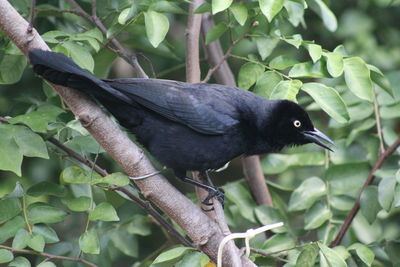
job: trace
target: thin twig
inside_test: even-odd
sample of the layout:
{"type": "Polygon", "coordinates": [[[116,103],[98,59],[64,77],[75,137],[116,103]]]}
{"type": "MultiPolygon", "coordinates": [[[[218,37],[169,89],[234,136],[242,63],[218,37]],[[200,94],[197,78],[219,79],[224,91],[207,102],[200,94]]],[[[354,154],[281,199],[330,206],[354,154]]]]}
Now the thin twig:
{"type": "Polygon", "coordinates": [[[225,60],[231,56],[231,52],[234,46],[246,37],[246,35],[243,35],[243,36],[232,42],[224,55],[217,64],[210,69],[209,70],[206,76],[201,82],[203,83],[207,83],[210,79],[213,73],[220,68],[220,67],[225,61],[225,60]]]}
{"type": "Polygon", "coordinates": [[[378,102],[376,97],[376,93],[374,92],[373,91],[374,101],[374,111],[376,123],[377,134],[379,139],[380,145],[380,154],[384,153],[385,149],[383,138],[383,136],[381,124],[381,118],[380,118],[378,102]]]}
{"type": "Polygon", "coordinates": [[[374,174],[383,164],[390,155],[395,152],[400,145],[400,136],[395,142],[380,155],[374,166],[369,173],[367,178],[357,199],[353,207],[347,216],[336,237],[329,246],[334,247],[340,244],[343,238],[360,208],[360,200],[361,194],[365,188],[372,184],[375,178],[374,174]]]}
{"type": "Polygon", "coordinates": [[[3,249],[10,251],[13,253],[20,254],[25,254],[41,256],[51,260],[51,259],[62,260],[68,261],[79,262],[88,266],[95,267],[97,267],[97,265],[86,260],[82,258],[75,258],[50,254],[48,253],[35,251],[33,250],[21,249],[17,249],[10,247],[2,245],[0,245],[0,248],[3,249]]]}
{"type": "MultiPolygon", "coordinates": [[[[147,74],[144,71],[140,65],[135,54],[136,53],[129,53],[122,45],[117,39],[113,38],[112,37],[111,42],[116,49],[117,54],[121,57],[134,68],[138,76],[142,78],[148,78],[147,74]]],[[[66,0],[71,4],[75,10],[75,13],[79,15],[92,23],[105,35],[107,34],[107,29],[95,13],[96,11],[96,2],[92,3],[92,15],[90,15],[85,11],[82,8],[75,0],[66,0]]]]}

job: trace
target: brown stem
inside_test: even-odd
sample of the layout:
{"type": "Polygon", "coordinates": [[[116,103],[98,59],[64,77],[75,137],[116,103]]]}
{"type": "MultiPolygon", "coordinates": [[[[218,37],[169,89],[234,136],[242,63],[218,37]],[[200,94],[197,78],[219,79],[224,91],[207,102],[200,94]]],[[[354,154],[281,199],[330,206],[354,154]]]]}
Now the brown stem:
{"type": "Polygon", "coordinates": [[[384,163],[389,156],[400,146],[400,136],[394,143],[381,154],[373,167],[369,173],[367,178],[355,203],[351,210],[347,216],[336,237],[329,246],[334,247],[340,244],[343,238],[360,208],[360,199],[362,191],[367,187],[373,183],[375,177],[374,174],[384,163]]]}
{"type": "MultiPolygon", "coordinates": [[[[118,54],[122,58],[133,67],[138,76],[142,78],[148,78],[147,74],[144,71],[140,65],[135,54],[136,53],[129,53],[122,45],[117,39],[113,38],[112,37],[111,42],[116,49],[115,50],[118,54]]],[[[82,8],[75,0],[67,0],[74,8],[76,10],[75,14],[79,14],[79,15],[92,23],[105,35],[107,34],[107,29],[101,21],[96,14],[96,1],[94,0],[92,3],[92,15],[90,15],[84,10],[82,8]]]]}
{"type": "Polygon", "coordinates": [[[10,247],[2,245],[0,245],[0,248],[3,249],[10,251],[13,253],[20,254],[24,254],[35,255],[45,257],[51,260],[53,259],[60,260],[79,262],[86,265],[86,266],[97,267],[97,265],[86,260],[82,258],[75,258],[50,254],[48,253],[35,251],[33,250],[21,249],[17,249],[10,247]]]}
{"type": "MultiPolygon", "coordinates": [[[[249,157],[243,157],[242,162],[246,180],[258,205],[266,205],[271,206],[272,204],[271,196],[267,187],[258,156],[253,156],[249,157]]],[[[216,40],[206,46],[207,56],[210,65],[215,69],[212,73],[216,79],[218,83],[232,86],[236,86],[235,78],[225,58],[232,51],[228,49],[224,56],[219,40],[216,40]]],[[[202,25],[203,35],[205,36],[208,31],[214,26],[214,23],[211,14],[203,14],[203,21],[202,25]]],[[[237,40],[236,40],[230,48],[231,49],[235,44],[247,36],[245,35],[237,40]]]]}

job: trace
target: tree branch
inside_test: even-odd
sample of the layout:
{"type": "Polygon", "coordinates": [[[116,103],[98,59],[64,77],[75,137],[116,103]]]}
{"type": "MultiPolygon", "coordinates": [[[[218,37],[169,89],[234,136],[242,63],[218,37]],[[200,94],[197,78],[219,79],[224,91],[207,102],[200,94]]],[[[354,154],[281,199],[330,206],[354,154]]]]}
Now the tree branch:
{"type": "MultiPolygon", "coordinates": [[[[242,164],[246,180],[255,199],[258,205],[265,205],[272,206],[272,201],[262,170],[260,163],[259,156],[253,156],[249,157],[243,157],[242,164]]],[[[227,62],[226,61],[227,55],[230,55],[232,45],[228,50],[224,56],[219,39],[206,46],[207,56],[210,65],[214,67],[211,70],[215,69],[213,73],[218,83],[232,86],[236,86],[235,78],[227,62]]],[[[204,36],[214,25],[211,13],[203,14],[202,30],[204,36]]],[[[241,41],[241,38],[237,40],[241,41]]],[[[247,36],[244,35],[243,38],[247,36]]],[[[206,77],[208,77],[208,73],[206,77]]]]}
{"type": "Polygon", "coordinates": [[[51,259],[62,260],[68,261],[79,262],[86,265],[87,266],[93,267],[97,267],[97,265],[86,260],[82,258],[75,258],[63,256],[60,256],[47,253],[24,249],[17,249],[10,247],[2,245],[0,245],[0,248],[3,249],[10,251],[14,254],[24,254],[42,256],[47,258],[51,260],[51,259]]]}
{"type": "Polygon", "coordinates": [[[367,178],[355,203],[353,207],[347,216],[336,237],[329,246],[334,247],[340,244],[343,238],[360,208],[360,198],[363,190],[373,183],[375,177],[374,174],[384,163],[389,156],[395,152],[400,145],[400,136],[395,142],[380,155],[377,161],[374,166],[369,173],[367,178]]]}
{"type": "MultiPolygon", "coordinates": [[[[122,168],[129,176],[142,176],[156,171],[141,149],[134,145],[130,140],[100,108],[84,94],[77,91],[65,87],[53,85],[53,87],[83,125],[93,136],[104,149],[122,168]]],[[[154,203],[183,229],[193,241],[195,245],[212,259],[216,261],[218,247],[223,237],[224,237],[216,223],[209,218],[194,204],[174,187],[161,175],[156,175],[146,179],[134,181],[144,196],[154,203]]],[[[7,35],[26,56],[30,50],[35,49],[50,50],[34,28],[30,34],[27,33],[28,24],[6,0],[0,1],[0,28],[7,35]]],[[[231,266],[232,261],[229,255],[225,255],[223,260],[226,266],[231,266]]]]}

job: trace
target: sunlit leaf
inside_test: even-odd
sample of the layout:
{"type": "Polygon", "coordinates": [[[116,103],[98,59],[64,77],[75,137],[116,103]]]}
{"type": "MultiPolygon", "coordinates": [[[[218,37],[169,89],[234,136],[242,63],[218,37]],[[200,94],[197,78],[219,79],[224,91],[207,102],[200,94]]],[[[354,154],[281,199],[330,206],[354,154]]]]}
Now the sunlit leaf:
{"type": "Polygon", "coordinates": [[[174,248],[173,248],[163,252],[154,260],[152,264],[157,264],[167,262],[180,257],[186,253],[195,249],[189,247],[185,247],[179,246],[174,248]]]}
{"type": "Polygon", "coordinates": [[[246,21],[248,16],[248,12],[247,8],[244,4],[238,3],[234,3],[230,8],[231,11],[234,17],[238,23],[242,26],[244,25],[246,21]]]}
{"type": "Polygon", "coordinates": [[[343,267],[347,267],[347,265],[345,261],[340,257],[336,251],[332,249],[321,243],[318,243],[318,245],[320,249],[320,256],[321,266],[328,266],[343,267]]]}
{"type": "Polygon", "coordinates": [[[82,234],[79,239],[79,244],[80,248],[84,253],[93,254],[99,254],[100,252],[100,242],[97,233],[93,230],[89,230],[82,234]]]}
{"type": "Polygon", "coordinates": [[[259,64],[249,62],[243,65],[242,65],[239,71],[238,78],[238,87],[242,88],[243,89],[248,89],[255,83],[256,83],[257,79],[264,73],[265,67],[259,64]]]}
{"type": "Polygon", "coordinates": [[[152,10],[148,10],[147,12],[144,12],[145,20],[146,33],[149,40],[153,47],[158,47],[160,43],[164,40],[167,33],[169,29],[169,21],[167,17],[163,14],[152,10]]]}
{"type": "Polygon", "coordinates": [[[321,107],[325,112],[333,118],[340,123],[346,123],[350,118],[345,104],[341,97],[337,92],[337,91],[330,87],[325,86],[324,84],[318,83],[303,83],[302,89],[310,95],[321,107]]]}
{"type": "Polygon", "coordinates": [[[283,0],[259,0],[260,9],[265,16],[270,23],[272,20],[279,12],[283,7],[283,0]]]}
{"type": "Polygon", "coordinates": [[[326,204],[326,203],[320,201],[316,203],[305,213],[305,217],[304,221],[305,225],[303,229],[308,230],[314,229],[319,227],[328,220],[332,217],[332,213],[326,204]]]}
{"type": "Polygon", "coordinates": [[[372,82],[370,76],[370,72],[364,61],[358,57],[352,57],[344,59],[344,71],[346,83],[351,91],[357,96],[362,99],[367,100],[373,103],[373,89],[372,82]]]}
{"type": "Polygon", "coordinates": [[[220,12],[225,10],[225,9],[229,8],[232,3],[233,0],[212,0],[212,14],[216,14],[220,12]]]}
{"type": "Polygon", "coordinates": [[[96,206],[94,210],[89,213],[89,220],[93,221],[97,220],[106,221],[119,221],[119,218],[114,207],[109,203],[105,202],[103,202],[96,206]]]}
{"type": "Polygon", "coordinates": [[[371,265],[374,260],[375,256],[373,251],[363,244],[359,243],[354,243],[347,249],[351,250],[355,250],[358,256],[362,261],[364,263],[368,266],[372,266],[371,265]]]}
{"type": "Polygon", "coordinates": [[[290,100],[294,102],[298,102],[297,101],[296,97],[303,83],[299,80],[292,80],[286,81],[288,80],[279,82],[273,90],[270,96],[270,99],[285,99],[290,100]]]}
{"type": "Polygon", "coordinates": [[[224,32],[228,30],[228,26],[224,23],[220,22],[222,23],[220,23],[216,25],[207,32],[206,37],[206,44],[209,44],[217,40],[224,32]]]}

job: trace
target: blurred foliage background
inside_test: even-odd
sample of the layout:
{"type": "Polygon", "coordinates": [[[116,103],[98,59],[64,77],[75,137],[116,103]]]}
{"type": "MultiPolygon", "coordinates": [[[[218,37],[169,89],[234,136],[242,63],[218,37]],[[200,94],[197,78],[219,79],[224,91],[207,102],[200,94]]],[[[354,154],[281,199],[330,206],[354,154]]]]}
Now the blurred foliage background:
{"type": "MultiPolygon", "coordinates": [[[[228,60],[241,88],[253,91],[267,98],[290,98],[307,108],[315,125],[333,139],[337,145],[334,153],[327,153],[312,145],[287,149],[281,154],[270,154],[262,157],[262,165],[273,200],[273,207],[256,205],[244,180],[239,161],[235,160],[227,171],[213,175],[215,183],[223,187],[227,198],[225,209],[227,221],[233,232],[281,221],[286,225],[275,230],[272,236],[259,235],[251,241],[251,246],[269,254],[268,256],[252,253],[251,258],[261,266],[398,266],[400,262],[400,193],[399,150],[395,151],[375,174],[376,180],[362,192],[362,185],[382,152],[394,143],[400,133],[400,23],[400,1],[392,0],[325,1],[320,0],[248,1],[232,3],[216,0],[200,6],[198,13],[213,11],[216,26],[201,40],[203,44],[219,40],[226,51],[234,40],[244,38],[232,48],[232,56],[228,60]],[[354,219],[340,246],[328,249],[360,193],[361,210],[354,219]]],[[[10,122],[0,124],[0,241],[3,246],[75,257],[82,254],[84,258],[100,266],[173,266],[203,266],[209,261],[207,256],[190,248],[182,247],[169,237],[140,207],[117,194],[94,184],[93,180],[101,178],[45,140],[53,136],[83,156],[91,159],[111,173],[121,171],[72,115],[48,85],[34,75],[26,59],[3,33],[0,39],[0,115],[10,122]]],[[[38,1],[34,26],[53,50],[67,54],[82,67],[101,77],[135,77],[131,67],[105,47],[110,37],[115,37],[125,45],[136,50],[141,64],[149,76],[175,80],[185,80],[185,33],[189,2],[148,0],[132,1],[97,0],[97,14],[108,29],[106,36],[81,17],[65,11],[71,9],[67,0],[38,1]]],[[[0,262],[14,266],[45,265],[43,256],[13,254],[1,247],[0,262]]],[[[30,2],[26,0],[9,1],[25,18],[29,18],[30,2]]],[[[193,190],[174,180],[172,173],[163,171],[177,187],[186,192],[193,190]]],[[[85,10],[90,10],[91,1],[78,1],[85,10]]],[[[204,59],[201,68],[204,77],[210,67],[204,59]]],[[[57,261],[61,266],[77,266],[77,262],[57,261]]],[[[201,59],[207,58],[201,48],[201,59]]]]}

